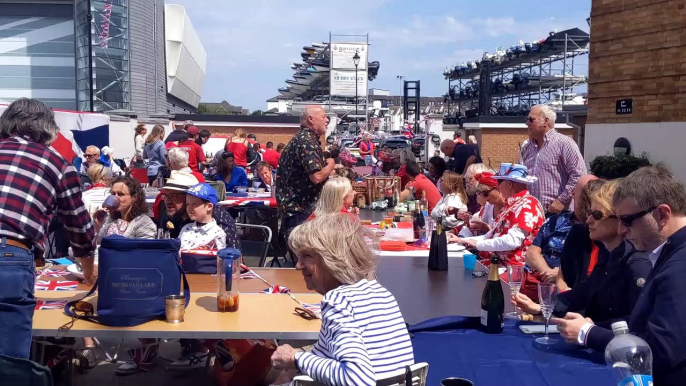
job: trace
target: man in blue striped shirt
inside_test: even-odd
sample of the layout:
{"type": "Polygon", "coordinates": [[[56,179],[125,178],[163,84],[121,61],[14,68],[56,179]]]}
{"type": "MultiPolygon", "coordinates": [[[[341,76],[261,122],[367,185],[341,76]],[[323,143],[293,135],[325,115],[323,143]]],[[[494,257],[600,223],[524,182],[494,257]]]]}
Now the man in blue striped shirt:
{"type": "Polygon", "coordinates": [[[271,358],[274,368],[281,370],[298,370],[319,382],[329,385],[376,385],[376,381],[406,366],[414,364],[413,350],[405,322],[393,295],[375,280],[369,280],[376,268],[375,256],[369,242],[374,238],[358,220],[342,214],[332,214],[318,217],[295,228],[289,238],[289,245],[298,257],[297,269],[301,270],[308,288],[324,295],[322,302],[322,324],[318,340],[311,352],[297,351],[288,345],[280,346],[271,358]]]}

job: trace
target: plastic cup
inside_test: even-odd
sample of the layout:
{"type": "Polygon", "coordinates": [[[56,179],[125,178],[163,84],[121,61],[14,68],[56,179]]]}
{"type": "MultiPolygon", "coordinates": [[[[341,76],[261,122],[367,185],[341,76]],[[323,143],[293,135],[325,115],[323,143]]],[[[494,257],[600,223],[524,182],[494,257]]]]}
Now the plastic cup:
{"type": "Polygon", "coordinates": [[[473,270],[474,269],[477,258],[478,257],[474,254],[465,254],[463,255],[464,265],[465,269],[469,270],[473,270]]]}

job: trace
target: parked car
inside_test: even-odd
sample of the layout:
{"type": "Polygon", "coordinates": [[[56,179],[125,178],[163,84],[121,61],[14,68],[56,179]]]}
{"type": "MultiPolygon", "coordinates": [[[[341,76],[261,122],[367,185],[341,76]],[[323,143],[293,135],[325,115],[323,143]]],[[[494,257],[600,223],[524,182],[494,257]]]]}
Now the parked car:
{"type": "Polygon", "coordinates": [[[392,150],[409,147],[411,146],[411,142],[409,140],[400,138],[388,138],[386,139],[385,139],[381,142],[380,147],[387,146],[392,150]]]}
{"type": "Polygon", "coordinates": [[[425,138],[416,138],[412,140],[412,144],[411,147],[412,151],[416,156],[420,156],[425,147],[425,138]]]}

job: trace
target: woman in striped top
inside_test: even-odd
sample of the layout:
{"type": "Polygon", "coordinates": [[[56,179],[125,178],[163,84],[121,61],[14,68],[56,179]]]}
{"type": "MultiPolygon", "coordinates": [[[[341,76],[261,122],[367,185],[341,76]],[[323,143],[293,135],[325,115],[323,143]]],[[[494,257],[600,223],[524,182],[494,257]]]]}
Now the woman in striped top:
{"type": "Polygon", "coordinates": [[[289,245],[298,257],[297,269],[301,270],[308,288],[324,295],[322,302],[322,325],[318,340],[311,352],[297,351],[288,345],[280,346],[272,357],[273,366],[277,369],[287,371],[296,369],[317,381],[329,385],[376,385],[376,380],[414,363],[413,349],[405,323],[396,301],[392,294],[375,280],[367,280],[377,268],[372,246],[374,238],[359,221],[343,214],[329,214],[317,217],[295,228],[289,236],[289,245]]]}

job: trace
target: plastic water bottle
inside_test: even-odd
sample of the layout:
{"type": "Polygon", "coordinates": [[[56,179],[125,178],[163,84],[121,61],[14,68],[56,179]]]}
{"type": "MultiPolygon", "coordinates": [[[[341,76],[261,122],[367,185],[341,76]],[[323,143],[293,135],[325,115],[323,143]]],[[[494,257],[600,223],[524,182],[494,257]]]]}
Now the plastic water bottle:
{"type": "Polygon", "coordinates": [[[630,333],[626,322],[620,321],[612,324],[612,329],[615,336],[606,347],[605,354],[606,363],[615,370],[616,377],[619,382],[618,386],[653,386],[652,371],[652,353],[648,344],[642,339],[630,333]]]}

